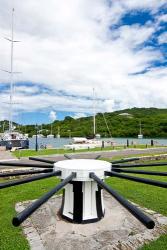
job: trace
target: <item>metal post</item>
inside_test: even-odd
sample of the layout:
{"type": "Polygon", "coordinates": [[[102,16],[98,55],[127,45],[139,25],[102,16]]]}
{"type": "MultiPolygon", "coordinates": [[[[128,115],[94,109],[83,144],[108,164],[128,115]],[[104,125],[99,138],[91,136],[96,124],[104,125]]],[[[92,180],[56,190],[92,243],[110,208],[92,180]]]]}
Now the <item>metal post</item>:
{"type": "Polygon", "coordinates": [[[37,123],[35,128],[36,132],[36,137],[35,150],[38,151],[38,130],[37,123]]]}
{"type": "Polygon", "coordinates": [[[142,223],[149,229],[150,229],[154,228],[155,224],[153,220],[146,215],[131,203],[123,197],[117,193],[117,192],[107,185],[99,178],[93,173],[90,173],[90,178],[91,178],[97,182],[99,186],[100,186],[113,196],[117,201],[121,204],[132,214],[142,223]]]}
{"type": "Polygon", "coordinates": [[[29,160],[37,161],[42,162],[53,164],[57,161],[53,160],[52,160],[40,158],[33,157],[29,157],[29,160]]]}
{"type": "Polygon", "coordinates": [[[133,176],[131,176],[123,174],[117,173],[113,171],[109,172],[106,171],[105,174],[107,176],[116,177],[129,180],[132,181],[138,182],[151,185],[160,187],[165,188],[167,188],[167,182],[163,182],[149,179],[141,178],[133,176]]]}
{"type": "Polygon", "coordinates": [[[43,204],[51,197],[61,189],[67,184],[74,178],[77,176],[75,175],[77,174],[73,173],[70,175],[55,187],[47,193],[37,200],[31,204],[31,205],[21,212],[15,217],[14,217],[12,222],[14,226],[18,226],[25,220],[36,210],[43,204]]]}
{"type": "Polygon", "coordinates": [[[54,176],[58,176],[61,175],[61,171],[54,171],[54,172],[43,174],[38,175],[22,179],[12,181],[1,183],[0,184],[0,189],[2,189],[14,186],[19,185],[26,183],[27,183],[39,180],[52,177],[54,176]]]}
{"type": "Polygon", "coordinates": [[[96,124],[95,111],[95,91],[93,87],[93,135],[95,139],[96,131],[96,124]]]}

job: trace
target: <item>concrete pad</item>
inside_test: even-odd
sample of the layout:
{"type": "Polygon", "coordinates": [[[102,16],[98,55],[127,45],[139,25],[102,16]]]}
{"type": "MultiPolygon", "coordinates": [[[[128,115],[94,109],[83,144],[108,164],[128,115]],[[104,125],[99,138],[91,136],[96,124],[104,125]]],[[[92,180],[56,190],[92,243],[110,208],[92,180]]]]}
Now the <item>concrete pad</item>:
{"type": "MultiPolygon", "coordinates": [[[[120,250],[129,249],[136,249],[145,243],[156,239],[162,234],[167,233],[167,218],[151,210],[143,209],[141,210],[147,211],[156,223],[156,227],[152,230],[147,229],[125,209],[115,200],[108,193],[104,192],[105,216],[101,221],[89,224],[73,224],[62,219],[59,213],[62,198],[61,195],[56,196],[51,199],[41,207],[29,218],[22,224],[23,230],[28,240],[32,250],[95,250],[99,249],[106,250],[115,249],[113,250],[122,249],[120,250]]],[[[17,212],[20,212],[29,205],[32,201],[25,202],[16,204],[16,208],[17,212]]]]}
{"type": "Polygon", "coordinates": [[[10,161],[18,159],[15,157],[15,155],[14,157],[10,151],[0,151],[0,161],[10,161]]]}

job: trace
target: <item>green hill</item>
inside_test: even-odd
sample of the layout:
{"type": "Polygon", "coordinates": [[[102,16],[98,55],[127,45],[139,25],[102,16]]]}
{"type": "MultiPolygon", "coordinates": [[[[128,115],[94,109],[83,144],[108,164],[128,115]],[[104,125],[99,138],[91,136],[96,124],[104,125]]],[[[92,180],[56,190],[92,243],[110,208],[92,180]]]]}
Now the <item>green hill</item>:
{"type": "MultiPolygon", "coordinates": [[[[163,138],[167,138],[167,109],[147,108],[133,108],[131,109],[127,109],[103,114],[99,112],[96,116],[96,133],[100,133],[102,137],[109,137],[109,132],[106,125],[105,119],[107,123],[113,137],[136,137],[139,133],[139,123],[141,120],[142,128],[142,132],[145,137],[163,138]]],[[[62,121],[55,120],[52,125],[53,134],[57,135],[58,128],[59,126],[60,130],[61,137],[68,137],[70,133],[73,136],[89,136],[93,134],[93,116],[75,119],[69,116],[68,116],[62,121]]],[[[21,126],[20,129],[23,132],[29,133],[29,135],[35,134],[35,125],[27,125],[25,126],[21,126]]],[[[42,124],[43,131],[41,132],[45,135],[50,133],[51,124],[42,124]]],[[[2,125],[1,127],[1,133],[2,131],[2,125]]]]}

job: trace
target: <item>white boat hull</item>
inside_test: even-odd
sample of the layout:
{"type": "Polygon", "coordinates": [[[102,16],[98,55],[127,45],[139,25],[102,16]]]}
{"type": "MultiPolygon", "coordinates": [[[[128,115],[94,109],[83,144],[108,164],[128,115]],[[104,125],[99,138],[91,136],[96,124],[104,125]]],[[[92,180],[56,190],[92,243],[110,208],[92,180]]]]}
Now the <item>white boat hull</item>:
{"type": "Polygon", "coordinates": [[[143,135],[141,134],[139,134],[138,137],[138,139],[143,139],[143,135]]]}

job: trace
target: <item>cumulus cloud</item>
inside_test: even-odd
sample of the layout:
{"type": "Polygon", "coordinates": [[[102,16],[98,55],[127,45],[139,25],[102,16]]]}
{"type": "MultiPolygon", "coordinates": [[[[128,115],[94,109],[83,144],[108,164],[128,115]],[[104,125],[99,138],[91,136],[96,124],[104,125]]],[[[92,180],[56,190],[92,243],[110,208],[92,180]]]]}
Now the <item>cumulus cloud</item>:
{"type": "Polygon", "coordinates": [[[52,121],[56,120],[57,116],[55,111],[50,111],[49,117],[51,121],[52,121]]]}
{"type": "Polygon", "coordinates": [[[130,25],[132,26],[127,25],[123,25],[118,29],[114,32],[121,41],[122,43],[126,44],[128,48],[132,47],[136,47],[136,46],[141,44],[147,40],[152,35],[155,30],[155,29],[153,26],[149,25],[143,26],[145,27],[138,25],[140,24],[136,24],[134,25],[130,25]]]}
{"type": "Polygon", "coordinates": [[[167,43],[167,32],[166,32],[162,34],[158,37],[158,41],[160,45],[161,44],[167,43]]]}
{"type": "MultiPolygon", "coordinates": [[[[39,1],[35,0],[24,1],[14,0],[15,13],[14,32],[15,39],[23,42],[14,45],[14,70],[23,72],[14,76],[14,81],[21,84],[16,86],[14,97],[16,103],[22,103],[14,105],[17,112],[26,112],[44,110],[52,108],[58,111],[67,111],[86,114],[92,113],[92,89],[94,86],[99,104],[96,111],[109,111],[136,106],[147,106],[166,107],[167,103],[167,86],[166,88],[167,76],[166,69],[158,68],[156,70],[152,67],[152,62],[165,59],[162,53],[158,48],[144,47],[143,44],[149,40],[157,29],[153,22],[149,22],[142,26],[140,24],[130,25],[121,24],[121,19],[128,11],[147,10],[157,14],[159,8],[167,1],[159,0],[120,0],[116,1],[94,0],[64,0],[60,1],[56,0],[50,0],[49,4],[43,0],[39,1]],[[149,67],[149,72],[142,75],[134,73],[143,71],[149,67]],[[117,25],[119,26],[113,29],[117,25]]],[[[12,3],[8,0],[0,0],[1,11],[0,14],[0,31],[1,37],[5,36],[10,37],[11,14],[12,3]]],[[[8,69],[10,65],[10,45],[6,40],[0,39],[0,68],[8,69]]],[[[1,89],[0,94],[1,106],[5,115],[9,105],[4,104],[4,100],[9,100],[9,91],[1,89]]],[[[4,86],[9,86],[9,77],[5,72],[0,72],[0,83],[4,86]]],[[[162,42],[164,34],[159,37],[159,42],[162,42]]],[[[162,14],[160,19],[165,20],[162,14]]]]}
{"type": "Polygon", "coordinates": [[[102,105],[103,105],[104,110],[107,112],[113,112],[114,106],[115,105],[114,100],[105,100],[102,105]]]}
{"type": "Polygon", "coordinates": [[[159,8],[165,4],[166,4],[166,0],[147,0],[143,1],[137,0],[120,0],[121,4],[126,8],[131,9],[139,9],[150,10],[154,12],[158,10],[158,8],[159,8]]]}
{"type": "Polygon", "coordinates": [[[75,113],[73,117],[75,119],[81,118],[82,117],[86,117],[88,115],[84,113],[75,113]]]}
{"type": "Polygon", "coordinates": [[[158,18],[159,23],[160,22],[167,22],[167,14],[164,14],[160,16],[158,18]]]}

